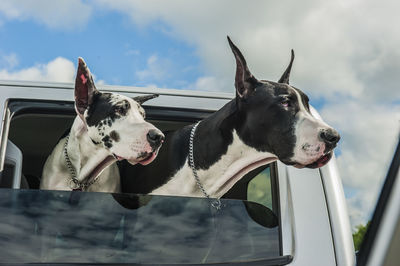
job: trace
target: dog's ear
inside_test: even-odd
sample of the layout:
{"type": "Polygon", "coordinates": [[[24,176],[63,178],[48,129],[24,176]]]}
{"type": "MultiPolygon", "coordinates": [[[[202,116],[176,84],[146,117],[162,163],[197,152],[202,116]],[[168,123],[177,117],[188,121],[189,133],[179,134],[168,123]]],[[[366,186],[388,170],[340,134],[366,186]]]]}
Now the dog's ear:
{"type": "Polygon", "coordinates": [[[99,93],[95,86],[92,76],[84,60],[79,56],[78,63],[78,68],[75,83],[75,104],[78,115],[82,116],[87,108],[92,102],[94,94],[99,93]]]}
{"type": "Polygon", "coordinates": [[[157,97],[160,95],[158,94],[153,94],[151,95],[147,95],[134,97],[133,100],[134,100],[140,104],[142,104],[147,101],[157,97]]]}
{"type": "Polygon", "coordinates": [[[294,52],[292,48],[291,53],[291,59],[289,64],[287,68],[281,77],[278,82],[281,83],[289,84],[289,79],[292,66],[292,64],[294,60],[294,52]]]}
{"type": "Polygon", "coordinates": [[[242,54],[238,48],[234,45],[228,35],[227,37],[228,41],[236,60],[236,70],[235,81],[236,93],[237,97],[243,98],[247,98],[254,90],[254,88],[258,85],[259,81],[252,75],[247,66],[247,64],[242,54]]]}

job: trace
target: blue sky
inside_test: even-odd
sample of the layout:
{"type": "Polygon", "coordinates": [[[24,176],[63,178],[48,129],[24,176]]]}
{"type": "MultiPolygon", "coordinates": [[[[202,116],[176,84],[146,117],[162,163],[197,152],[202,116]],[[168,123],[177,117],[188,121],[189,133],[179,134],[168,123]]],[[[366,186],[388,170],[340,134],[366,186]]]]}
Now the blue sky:
{"type": "Polygon", "coordinates": [[[320,1],[308,0],[295,2],[287,0],[273,2],[253,0],[250,6],[248,1],[210,0],[195,1],[163,0],[57,0],[2,0],[0,4],[0,79],[53,81],[58,82],[73,82],[78,55],[83,57],[95,76],[98,83],[135,86],[153,86],[165,88],[234,92],[233,85],[235,62],[226,40],[226,34],[230,36],[243,53],[253,74],[260,79],[277,80],[289,63],[290,49],[295,49],[296,57],[291,76],[291,82],[310,96],[311,102],[319,111],[327,122],[339,130],[342,137],[337,154],[337,161],[345,189],[352,226],[368,221],[391,157],[400,126],[400,91],[398,87],[400,68],[400,38],[397,27],[387,25],[399,25],[400,1],[384,0],[377,5],[373,0],[320,1]]]}
{"type": "MultiPolygon", "coordinates": [[[[169,66],[167,73],[158,80],[160,87],[181,88],[187,88],[188,84],[195,81],[198,76],[202,74],[202,70],[199,66],[199,59],[196,55],[192,46],[182,41],[174,39],[161,31],[168,26],[160,22],[153,24],[145,29],[141,29],[129,22],[129,17],[115,11],[99,12],[89,20],[87,24],[72,30],[56,29],[50,29],[44,25],[27,20],[20,21],[16,20],[7,22],[6,26],[0,28],[0,51],[1,55],[16,54],[19,62],[10,69],[27,68],[39,63],[46,63],[57,57],[61,56],[75,63],[79,55],[83,57],[97,77],[108,84],[143,86],[150,84],[154,81],[145,77],[139,78],[134,74],[146,68],[148,58],[161,56],[166,59],[162,62],[169,66]]],[[[1,62],[4,68],[6,63],[1,62]]]]}
{"type": "MultiPolygon", "coordinates": [[[[14,20],[8,21],[6,26],[0,28],[0,55],[16,55],[17,62],[10,66],[4,61],[0,62],[0,66],[12,70],[28,68],[40,64],[44,64],[60,56],[76,63],[78,56],[83,57],[99,81],[109,84],[132,86],[155,86],[163,88],[186,89],[195,89],[194,84],[196,80],[209,73],[206,69],[196,51],[195,45],[172,36],[169,31],[170,26],[162,21],[156,21],[145,27],[141,27],[133,24],[128,15],[112,10],[107,11],[95,9],[99,11],[94,13],[87,23],[72,29],[54,29],[40,23],[36,23],[29,20],[14,20]],[[147,75],[146,71],[156,70],[157,74],[147,75]],[[158,65],[153,69],[151,65],[153,61],[158,65]]],[[[313,105],[318,108],[322,107],[327,100],[320,97],[313,97],[313,105]]],[[[234,93],[234,86],[228,88],[202,88],[209,91],[220,90],[234,93]]],[[[218,41],[227,47],[226,36],[221,35],[218,41]]],[[[282,68],[284,68],[288,58],[282,58],[282,68]]],[[[228,79],[234,79],[231,75],[228,79]]],[[[232,65],[232,76],[234,68],[232,65]]]]}

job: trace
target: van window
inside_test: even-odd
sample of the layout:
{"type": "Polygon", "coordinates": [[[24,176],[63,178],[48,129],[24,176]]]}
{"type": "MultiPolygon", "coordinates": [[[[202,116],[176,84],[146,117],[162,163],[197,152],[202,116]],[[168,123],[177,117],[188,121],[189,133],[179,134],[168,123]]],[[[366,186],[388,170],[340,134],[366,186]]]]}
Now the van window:
{"type": "MultiPolygon", "coordinates": [[[[13,115],[9,127],[8,140],[12,142],[14,148],[20,150],[22,164],[21,185],[16,187],[29,189],[25,190],[10,189],[16,181],[11,179],[16,170],[7,167],[1,180],[0,207],[0,246],[8,246],[0,251],[0,263],[17,262],[45,262],[122,263],[126,262],[151,263],[190,264],[273,260],[279,261],[280,265],[290,262],[290,257],[281,256],[279,214],[276,179],[270,166],[263,166],[249,173],[223,197],[221,211],[213,208],[208,199],[183,197],[143,196],[132,194],[116,194],[85,192],[43,191],[39,190],[41,172],[46,159],[60,138],[71,127],[75,114],[72,102],[12,100],[8,103],[10,111],[13,115]]],[[[200,111],[153,108],[146,109],[148,119],[162,130],[174,130],[205,117],[210,113],[200,111]]]]}
{"type": "Polygon", "coordinates": [[[247,200],[259,203],[273,210],[272,199],[271,176],[271,174],[270,167],[267,167],[257,175],[253,178],[250,181],[248,185],[247,196],[247,200]]]}
{"type": "Polygon", "coordinates": [[[218,210],[212,207],[209,200],[205,198],[170,197],[164,196],[139,196],[131,194],[120,194],[56,191],[22,190],[2,189],[0,196],[0,247],[0,263],[64,263],[68,262],[81,263],[118,263],[191,264],[254,261],[280,258],[279,229],[275,215],[269,211],[266,218],[270,220],[270,224],[262,225],[253,220],[248,212],[255,203],[238,200],[222,199],[222,208],[218,210]]]}

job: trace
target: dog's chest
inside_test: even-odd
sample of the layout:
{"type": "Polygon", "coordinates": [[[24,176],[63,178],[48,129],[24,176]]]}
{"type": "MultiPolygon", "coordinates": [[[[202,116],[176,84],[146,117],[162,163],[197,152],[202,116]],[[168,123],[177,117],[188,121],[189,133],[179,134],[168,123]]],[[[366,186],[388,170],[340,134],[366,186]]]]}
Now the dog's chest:
{"type": "Polygon", "coordinates": [[[101,192],[118,193],[121,191],[120,184],[120,178],[119,171],[117,165],[114,163],[105,169],[103,171],[98,177],[95,183],[94,183],[89,187],[87,191],[96,192],[101,192]]]}
{"type": "Polygon", "coordinates": [[[186,160],[182,168],[181,168],[171,177],[167,183],[156,189],[149,194],[160,195],[170,195],[191,196],[197,196],[201,197],[202,196],[197,189],[195,180],[193,175],[192,170],[189,165],[187,159],[186,160]]]}
{"type": "MultiPolygon", "coordinates": [[[[225,185],[233,178],[240,178],[243,176],[236,176],[240,171],[253,163],[268,157],[276,157],[269,153],[259,152],[255,149],[243,143],[235,131],[233,133],[233,141],[228,147],[226,153],[222,155],[219,159],[207,169],[198,169],[197,171],[201,184],[209,195],[213,197],[220,197],[229,190],[231,186],[225,185]]],[[[201,192],[193,174],[193,171],[189,165],[187,158],[184,165],[171,177],[167,183],[151,192],[151,194],[168,195],[193,196],[204,197],[203,193],[201,192]]]]}

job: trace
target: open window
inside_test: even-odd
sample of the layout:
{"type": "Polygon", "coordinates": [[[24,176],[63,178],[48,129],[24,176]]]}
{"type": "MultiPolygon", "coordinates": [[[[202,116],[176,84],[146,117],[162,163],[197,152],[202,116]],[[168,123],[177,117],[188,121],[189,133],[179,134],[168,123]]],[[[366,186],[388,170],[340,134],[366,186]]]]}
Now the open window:
{"type": "MultiPolygon", "coordinates": [[[[10,120],[7,125],[8,136],[8,140],[21,150],[23,157],[22,172],[31,189],[39,189],[40,179],[45,161],[59,140],[70,128],[76,115],[72,102],[23,100],[15,99],[8,102],[8,109],[10,113],[10,120]]],[[[159,108],[153,107],[146,110],[148,120],[154,124],[163,131],[176,129],[207,116],[210,112],[190,110],[176,110],[165,108],[159,108]]],[[[11,179],[6,182],[14,182],[11,179]]]]}
{"type": "MultiPolygon", "coordinates": [[[[10,115],[7,125],[8,135],[7,156],[2,181],[5,182],[1,193],[0,246],[5,239],[12,248],[0,251],[1,262],[46,262],[50,263],[67,262],[81,262],[86,263],[105,262],[114,263],[135,262],[155,264],[162,263],[206,263],[239,262],[246,264],[284,265],[290,262],[291,256],[282,256],[278,193],[278,183],[274,163],[254,170],[241,179],[222,199],[223,207],[219,212],[212,208],[208,199],[120,194],[52,191],[38,191],[43,166],[47,157],[63,134],[69,129],[75,117],[73,102],[22,100],[9,100],[8,107],[10,115]],[[5,228],[13,228],[13,236],[5,228]],[[30,190],[15,190],[15,188],[29,188],[30,190]],[[26,256],[19,256],[23,252],[26,256]]],[[[148,120],[163,131],[174,130],[209,116],[210,112],[200,110],[153,107],[145,107],[148,120]]]]}
{"type": "Polygon", "coordinates": [[[3,167],[3,171],[0,174],[0,188],[26,188],[28,187],[26,182],[24,182],[25,180],[21,180],[22,174],[22,153],[18,147],[13,143],[9,139],[7,142],[6,154],[3,167]]]}

